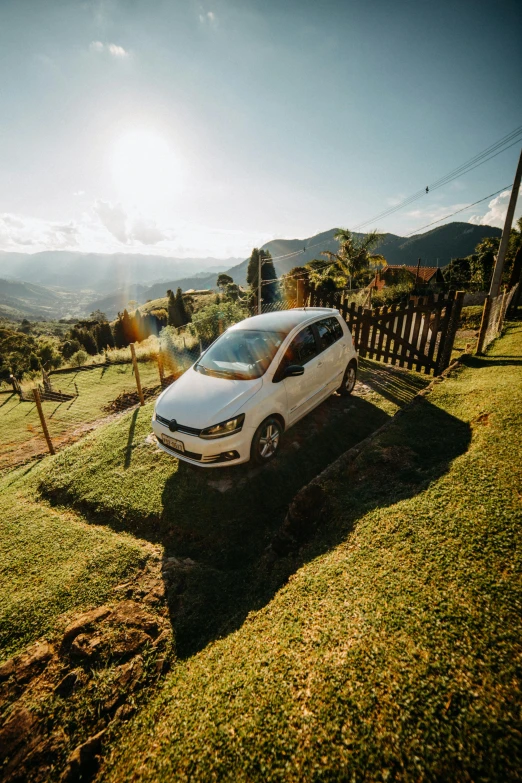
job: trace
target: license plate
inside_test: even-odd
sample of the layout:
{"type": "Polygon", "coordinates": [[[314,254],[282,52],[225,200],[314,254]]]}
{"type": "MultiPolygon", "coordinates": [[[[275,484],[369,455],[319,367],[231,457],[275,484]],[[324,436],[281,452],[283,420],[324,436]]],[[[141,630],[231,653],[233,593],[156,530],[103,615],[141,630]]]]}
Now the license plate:
{"type": "Polygon", "coordinates": [[[162,435],[162,440],[164,444],[170,447],[179,451],[184,452],[184,446],[183,442],[165,435],[162,435]]]}

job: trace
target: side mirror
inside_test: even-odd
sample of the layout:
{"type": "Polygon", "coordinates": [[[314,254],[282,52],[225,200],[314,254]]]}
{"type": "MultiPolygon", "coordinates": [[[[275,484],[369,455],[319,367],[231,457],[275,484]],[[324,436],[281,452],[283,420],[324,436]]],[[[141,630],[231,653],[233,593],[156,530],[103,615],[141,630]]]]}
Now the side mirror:
{"type": "Polygon", "coordinates": [[[303,375],[305,371],[304,367],[300,365],[290,365],[285,368],[283,374],[283,378],[299,376],[303,375]]]}

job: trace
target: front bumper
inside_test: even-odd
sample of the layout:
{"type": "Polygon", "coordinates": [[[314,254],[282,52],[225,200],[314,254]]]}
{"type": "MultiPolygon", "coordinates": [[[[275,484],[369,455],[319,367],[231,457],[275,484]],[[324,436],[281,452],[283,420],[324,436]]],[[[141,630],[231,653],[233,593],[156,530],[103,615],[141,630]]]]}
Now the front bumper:
{"type": "Polygon", "coordinates": [[[208,440],[184,433],[178,432],[171,433],[168,428],[153,419],[152,427],[160,448],[171,456],[192,464],[208,468],[239,464],[249,461],[251,443],[254,433],[252,429],[244,426],[240,432],[229,436],[208,440]],[[163,435],[181,441],[185,447],[183,452],[166,445],[162,440],[163,435]]]}

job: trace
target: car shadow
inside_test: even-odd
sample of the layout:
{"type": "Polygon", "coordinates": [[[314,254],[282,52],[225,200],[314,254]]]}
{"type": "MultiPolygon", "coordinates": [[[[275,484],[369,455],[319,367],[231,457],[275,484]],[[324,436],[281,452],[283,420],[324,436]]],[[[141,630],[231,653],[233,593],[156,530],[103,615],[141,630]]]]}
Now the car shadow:
{"type": "MultiPolygon", "coordinates": [[[[328,503],[305,528],[293,537],[293,546],[279,547],[289,503],[298,489],[333,460],[316,460],[318,441],[311,437],[308,446],[284,459],[278,459],[257,473],[244,467],[219,480],[233,482],[225,491],[213,493],[206,518],[184,523],[176,513],[176,505],[183,501],[175,487],[176,473],[167,480],[163,494],[162,541],[165,547],[164,574],[166,596],[179,657],[186,658],[196,653],[212,641],[238,629],[249,613],[264,607],[295,571],[308,561],[346,541],[360,517],[372,509],[388,506],[423,491],[429,484],[445,473],[453,460],[467,450],[471,436],[470,426],[423,399],[407,415],[415,420],[412,431],[395,420],[382,432],[382,444],[364,449],[355,469],[327,487],[328,503]],[[339,506],[338,490],[349,498],[339,506]],[[315,466],[305,464],[311,459],[315,466]]],[[[358,399],[357,411],[368,415],[370,404],[358,399]]],[[[198,474],[194,479],[202,492],[206,479],[198,474]]],[[[180,470],[195,475],[188,466],[180,470]]]]}

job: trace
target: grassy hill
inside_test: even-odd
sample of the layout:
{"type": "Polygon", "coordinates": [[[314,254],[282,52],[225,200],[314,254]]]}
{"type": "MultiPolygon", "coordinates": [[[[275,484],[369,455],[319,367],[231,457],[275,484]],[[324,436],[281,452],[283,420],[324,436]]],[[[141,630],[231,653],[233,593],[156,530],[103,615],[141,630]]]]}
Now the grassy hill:
{"type": "Polygon", "coordinates": [[[521,705],[522,605],[520,500],[515,489],[522,484],[518,449],[522,404],[522,327],[516,326],[483,359],[474,358],[394,423],[349,465],[321,485],[328,504],[303,518],[297,551],[265,560],[268,581],[286,573],[290,580],[266,606],[250,613],[241,627],[174,667],[157,698],[140,712],[118,744],[103,779],[107,781],[232,780],[236,781],[367,780],[453,780],[518,781],[522,760],[521,705]]]}

